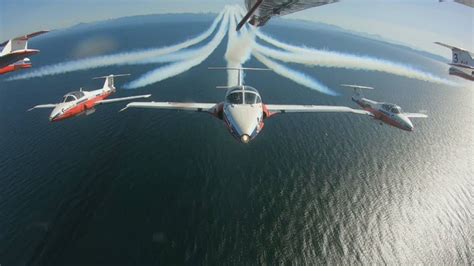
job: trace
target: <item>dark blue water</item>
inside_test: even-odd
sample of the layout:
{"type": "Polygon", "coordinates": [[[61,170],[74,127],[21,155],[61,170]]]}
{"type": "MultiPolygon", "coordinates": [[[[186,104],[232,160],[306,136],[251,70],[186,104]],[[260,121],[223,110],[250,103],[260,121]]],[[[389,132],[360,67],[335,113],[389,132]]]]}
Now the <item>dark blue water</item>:
{"type": "MultiPolygon", "coordinates": [[[[249,145],[242,145],[231,137],[222,122],[206,114],[168,111],[134,110],[118,113],[123,104],[100,106],[93,115],[50,124],[47,110],[25,111],[36,104],[57,102],[63,94],[81,87],[92,89],[101,86],[101,82],[89,78],[112,73],[132,73],[134,79],[157,65],[108,67],[34,79],[9,82],[0,80],[0,264],[267,264],[286,263],[317,264],[321,263],[472,264],[472,245],[473,129],[472,84],[455,88],[374,72],[292,66],[308,74],[341,93],[340,97],[326,96],[298,85],[271,72],[246,73],[246,83],[257,88],[266,103],[354,105],[350,102],[351,91],[339,88],[338,83],[353,83],[377,87],[367,97],[397,103],[408,111],[427,110],[430,118],[414,120],[415,132],[409,133],[376,123],[368,118],[342,114],[287,114],[268,119],[264,131],[249,145]]],[[[196,35],[208,28],[213,17],[205,15],[181,15],[132,18],[58,31],[33,40],[30,45],[43,51],[32,59],[35,67],[75,59],[74,50],[82,41],[95,36],[105,37],[116,43],[107,53],[175,44],[196,35]]],[[[409,64],[445,77],[448,67],[410,50],[318,26],[311,28],[288,22],[269,25],[264,31],[282,40],[312,47],[326,47],[334,50],[375,56],[409,64]]],[[[224,66],[225,42],[203,64],[183,74],[138,90],[118,90],[117,97],[152,92],[154,101],[221,101],[225,92],[214,87],[227,84],[226,73],[208,72],[207,66],[224,66]]],[[[246,66],[262,66],[253,58],[246,66]]],[[[117,80],[117,88],[129,80],[117,80]]]]}

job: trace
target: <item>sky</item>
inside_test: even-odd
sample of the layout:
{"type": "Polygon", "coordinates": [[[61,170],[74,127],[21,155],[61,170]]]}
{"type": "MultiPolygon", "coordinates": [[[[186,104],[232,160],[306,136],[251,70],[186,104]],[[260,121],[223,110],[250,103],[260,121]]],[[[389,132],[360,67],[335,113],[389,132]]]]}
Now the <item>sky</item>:
{"type": "MultiPolygon", "coordinates": [[[[436,40],[474,51],[474,9],[452,2],[440,3],[436,0],[341,0],[341,2],[299,12],[283,17],[287,19],[301,19],[326,23],[344,28],[353,31],[379,35],[383,38],[415,48],[450,58],[452,53],[447,49],[433,44],[436,40]]],[[[243,4],[245,0],[0,0],[0,42],[16,36],[43,29],[62,29],[83,22],[92,22],[128,16],[149,14],[180,13],[186,12],[197,13],[219,12],[227,4],[243,4]]]]}

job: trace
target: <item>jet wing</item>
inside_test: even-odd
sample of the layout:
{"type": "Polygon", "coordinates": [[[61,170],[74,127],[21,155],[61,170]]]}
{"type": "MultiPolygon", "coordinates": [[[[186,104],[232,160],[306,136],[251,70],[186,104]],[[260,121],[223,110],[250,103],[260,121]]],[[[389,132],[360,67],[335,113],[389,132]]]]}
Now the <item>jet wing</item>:
{"type": "Polygon", "coordinates": [[[405,116],[409,118],[427,118],[428,116],[426,114],[418,113],[404,113],[405,116]]]}
{"type": "Polygon", "coordinates": [[[248,21],[255,26],[263,26],[271,17],[276,16],[281,16],[300,11],[306,9],[310,8],[324,5],[337,2],[340,0],[245,0],[245,4],[247,8],[248,12],[244,17],[238,24],[237,29],[238,30],[248,21]]]}
{"type": "Polygon", "coordinates": [[[34,109],[43,108],[54,108],[58,105],[56,104],[44,104],[40,105],[37,105],[27,110],[30,111],[34,109]]]}
{"type": "Polygon", "coordinates": [[[133,102],[128,104],[121,111],[125,110],[129,108],[144,108],[159,109],[182,110],[189,111],[206,112],[213,113],[215,108],[217,104],[213,103],[190,103],[170,102],[133,102]]]}
{"type": "MultiPolygon", "coordinates": [[[[16,37],[12,39],[11,40],[12,41],[25,41],[33,37],[49,32],[50,31],[44,30],[36,32],[21,36],[16,37]]],[[[0,44],[0,46],[5,46],[10,40],[8,40],[0,44]]]]}
{"type": "Polygon", "coordinates": [[[355,109],[349,107],[341,106],[336,106],[314,105],[265,105],[268,110],[272,113],[279,113],[302,112],[319,112],[328,113],[332,112],[343,113],[351,113],[365,115],[371,115],[371,113],[367,111],[363,110],[355,109]]]}
{"type": "Polygon", "coordinates": [[[147,98],[151,96],[151,94],[146,94],[148,95],[144,95],[132,96],[128,97],[116,98],[104,100],[98,101],[97,104],[101,104],[114,103],[116,102],[127,101],[142,98],[147,98]]]}

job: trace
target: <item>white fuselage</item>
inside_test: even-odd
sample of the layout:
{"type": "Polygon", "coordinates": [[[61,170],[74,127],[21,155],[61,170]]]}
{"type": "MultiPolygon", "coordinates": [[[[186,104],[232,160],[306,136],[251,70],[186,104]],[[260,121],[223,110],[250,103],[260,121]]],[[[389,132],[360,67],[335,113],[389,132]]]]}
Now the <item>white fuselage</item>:
{"type": "Polygon", "coordinates": [[[228,127],[231,134],[236,138],[245,143],[246,143],[256,137],[263,127],[264,111],[264,105],[262,104],[260,95],[255,89],[248,86],[237,86],[229,89],[226,95],[226,99],[223,104],[222,117],[228,127]]]}

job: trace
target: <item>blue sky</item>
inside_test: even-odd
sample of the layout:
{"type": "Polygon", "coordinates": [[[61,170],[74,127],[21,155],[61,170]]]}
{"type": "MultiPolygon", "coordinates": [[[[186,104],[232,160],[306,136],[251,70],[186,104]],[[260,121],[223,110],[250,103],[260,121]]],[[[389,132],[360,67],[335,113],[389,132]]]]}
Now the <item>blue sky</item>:
{"type": "MultiPolygon", "coordinates": [[[[318,21],[339,26],[354,31],[376,34],[388,39],[450,58],[450,51],[432,44],[436,41],[442,41],[474,51],[474,9],[454,3],[438,3],[438,0],[342,0],[341,2],[296,13],[285,17],[318,21]]],[[[0,0],[0,40],[5,40],[11,37],[41,29],[53,29],[64,28],[82,22],[90,22],[126,16],[149,14],[190,12],[197,13],[218,12],[227,4],[243,4],[244,0],[0,0]]]]}

